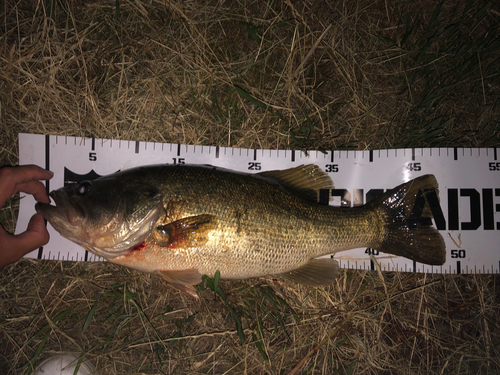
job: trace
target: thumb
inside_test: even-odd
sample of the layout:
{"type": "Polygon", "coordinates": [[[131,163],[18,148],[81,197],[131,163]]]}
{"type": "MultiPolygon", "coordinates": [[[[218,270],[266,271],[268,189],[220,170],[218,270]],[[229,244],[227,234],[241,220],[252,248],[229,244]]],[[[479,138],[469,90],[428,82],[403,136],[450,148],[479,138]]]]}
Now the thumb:
{"type": "Polygon", "coordinates": [[[0,226],[0,271],[9,264],[15,262],[31,251],[46,244],[49,239],[49,234],[46,229],[42,215],[36,214],[30,219],[27,230],[22,234],[15,236],[8,233],[0,226]]]}
{"type": "Polygon", "coordinates": [[[50,237],[45,225],[43,217],[39,214],[36,214],[31,217],[26,231],[12,238],[11,245],[21,250],[22,249],[27,253],[48,243],[50,237]]]}

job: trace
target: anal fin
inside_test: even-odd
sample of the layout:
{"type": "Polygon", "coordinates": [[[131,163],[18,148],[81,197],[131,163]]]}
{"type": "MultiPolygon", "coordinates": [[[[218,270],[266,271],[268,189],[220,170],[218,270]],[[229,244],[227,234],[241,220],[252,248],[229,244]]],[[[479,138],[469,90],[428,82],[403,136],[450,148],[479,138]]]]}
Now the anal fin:
{"type": "Polygon", "coordinates": [[[296,269],[283,273],[277,275],[277,276],[294,281],[301,284],[314,287],[329,285],[339,276],[339,266],[336,260],[329,258],[323,258],[321,259],[311,259],[304,265],[296,269]]]}
{"type": "Polygon", "coordinates": [[[172,286],[187,295],[195,298],[200,299],[193,285],[200,284],[202,275],[197,270],[193,268],[191,269],[176,271],[164,271],[158,270],[157,273],[166,281],[172,286]]]}

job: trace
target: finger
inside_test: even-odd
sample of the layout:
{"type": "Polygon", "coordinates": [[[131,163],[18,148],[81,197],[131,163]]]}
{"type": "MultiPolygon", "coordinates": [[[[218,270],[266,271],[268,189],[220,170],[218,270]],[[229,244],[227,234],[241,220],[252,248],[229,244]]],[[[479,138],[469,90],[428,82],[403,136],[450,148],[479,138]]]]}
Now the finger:
{"type": "Polygon", "coordinates": [[[50,203],[50,199],[49,199],[47,194],[45,185],[41,181],[35,180],[37,181],[29,181],[29,182],[16,185],[13,195],[18,192],[22,192],[27,193],[33,195],[36,201],[44,203],[50,203]]]}
{"type": "MultiPolygon", "coordinates": [[[[0,205],[3,205],[8,198],[14,194],[21,190],[16,190],[18,185],[21,185],[32,181],[49,179],[53,177],[53,172],[45,170],[37,166],[31,165],[30,166],[10,167],[6,167],[0,168],[0,205]]],[[[43,199],[43,193],[40,193],[39,188],[34,188],[39,198],[43,199]]]]}

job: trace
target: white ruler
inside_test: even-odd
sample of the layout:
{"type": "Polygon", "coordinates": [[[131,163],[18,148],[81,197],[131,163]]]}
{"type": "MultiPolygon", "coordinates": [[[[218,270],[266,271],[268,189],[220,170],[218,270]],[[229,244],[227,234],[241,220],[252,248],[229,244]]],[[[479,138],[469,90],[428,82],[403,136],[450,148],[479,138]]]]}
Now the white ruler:
{"type": "MultiPolygon", "coordinates": [[[[249,173],[286,168],[313,163],[325,170],[332,178],[335,184],[333,205],[359,205],[385,189],[389,189],[423,174],[434,174],[438,180],[440,191],[440,203],[433,203],[434,222],[446,242],[447,260],[443,266],[430,266],[364,248],[339,253],[334,256],[343,268],[370,270],[375,268],[370,256],[374,256],[383,271],[397,271],[441,273],[500,273],[500,149],[457,148],[405,149],[362,151],[305,152],[285,150],[263,150],[172,144],[45,135],[19,134],[20,164],[35,164],[55,172],[46,189],[51,191],[67,184],[141,165],[164,163],[206,164],[249,173]]],[[[48,224],[51,239],[49,244],[29,254],[29,258],[81,261],[91,261],[102,260],[62,237],[48,224]]],[[[30,218],[34,213],[34,200],[30,195],[21,200],[20,210],[16,232],[24,231],[30,218]]]]}

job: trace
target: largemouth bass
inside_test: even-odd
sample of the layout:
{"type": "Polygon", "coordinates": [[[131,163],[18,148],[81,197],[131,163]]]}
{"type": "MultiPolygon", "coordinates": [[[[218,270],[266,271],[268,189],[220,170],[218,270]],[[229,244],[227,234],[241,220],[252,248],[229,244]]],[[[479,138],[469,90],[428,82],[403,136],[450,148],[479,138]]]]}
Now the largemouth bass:
{"type": "Polygon", "coordinates": [[[142,271],[158,274],[175,287],[192,296],[197,296],[193,285],[200,283],[202,275],[214,276],[217,270],[223,279],[240,279],[274,275],[312,286],[327,285],[333,282],[339,273],[338,263],[333,259],[314,259],[320,256],[354,248],[368,247],[431,265],[442,265],[445,260],[445,246],[442,237],[432,225],[428,209],[414,210],[416,200],[425,203],[425,195],[438,190],[436,179],[431,175],[422,176],[390,190],[362,206],[353,208],[332,207],[318,204],[319,189],[333,189],[331,178],[316,165],[305,165],[282,171],[271,171],[250,175],[207,166],[157,165],[135,168],[55,190],[50,193],[55,205],[36,203],[36,209],[63,236],[111,262],[142,271]]]}

